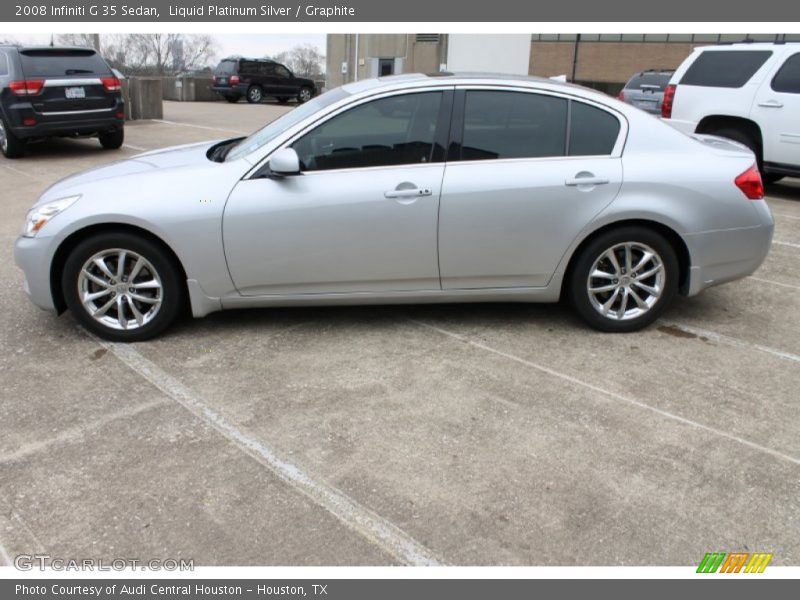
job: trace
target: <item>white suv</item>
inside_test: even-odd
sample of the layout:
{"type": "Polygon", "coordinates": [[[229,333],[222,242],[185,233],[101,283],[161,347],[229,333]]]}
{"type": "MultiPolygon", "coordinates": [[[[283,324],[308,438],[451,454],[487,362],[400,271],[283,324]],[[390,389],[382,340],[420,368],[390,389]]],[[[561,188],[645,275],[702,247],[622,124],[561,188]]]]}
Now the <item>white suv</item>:
{"type": "Polygon", "coordinates": [[[661,115],[665,121],[684,133],[704,133],[730,138],[747,146],[755,153],[764,181],[773,182],[785,176],[800,176],[800,44],[796,43],[742,43],[697,48],[676,70],[665,92],[661,115]]]}

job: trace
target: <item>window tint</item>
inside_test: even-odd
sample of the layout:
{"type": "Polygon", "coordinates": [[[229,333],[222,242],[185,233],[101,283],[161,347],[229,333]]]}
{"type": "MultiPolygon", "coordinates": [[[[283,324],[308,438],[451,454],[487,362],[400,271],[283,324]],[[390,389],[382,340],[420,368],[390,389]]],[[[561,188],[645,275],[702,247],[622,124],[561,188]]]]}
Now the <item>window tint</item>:
{"type": "Polygon", "coordinates": [[[663,91],[668,83],[672,75],[671,71],[670,73],[641,73],[634,76],[625,86],[626,89],[651,89],[655,91],[663,91]]]}
{"type": "Polygon", "coordinates": [[[301,138],[292,145],[300,157],[302,171],[310,171],[409,164],[426,163],[431,161],[434,147],[434,137],[441,99],[441,92],[426,92],[385,98],[366,103],[334,117],[301,138]]]}
{"type": "Polygon", "coordinates": [[[279,77],[284,78],[288,78],[290,77],[290,73],[287,68],[282,65],[276,65],[275,70],[275,74],[279,77]]]}
{"type": "Polygon", "coordinates": [[[793,93],[800,93],[800,54],[795,54],[786,61],[774,78],[771,85],[773,90],[778,92],[793,93]]]}
{"type": "Polygon", "coordinates": [[[81,50],[44,49],[40,50],[25,50],[20,52],[22,70],[26,78],[41,77],[55,77],[67,75],[92,74],[100,74],[105,75],[110,74],[109,68],[101,57],[93,50],[81,50]]]}
{"type": "Polygon", "coordinates": [[[8,60],[5,54],[0,53],[0,76],[7,76],[9,73],[9,67],[8,60]]]}
{"type": "Polygon", "coordinates": [[[617,118],[604,110],[581,102],[573,101],[571,109],[570,122],[569,151],[570,156],[610,155],[620,133],[620,124],[617,118]]]}
{"type": "Polygon", "coordinates": [[[215,70],[215,74],[227,75],[236,73],[236,67],[237,63],[233,60],[222,60],[218,65],[215,70]]]}
{"type": "Polygon", "coordinates": [[[260,64],[255,61],[249,61],[243,60],[240,62],[239,73],[245,75],[254,75],[259,74],[260,68],[260,64]]]}
{"type": "Polygon", "coordinates": [[[684,85],[692,85],[713,87],[734,88],[742,87],[768,59],[772,55],[772,51],[751,50],[741,51],[706,51],[701,53],[685,73],[680,83],[684,85]]]}
{"type": "Polygon", "coordinates": [[[567,116],[567,100],[534,93],[493,91],[467,91],[466,98],[464,128],[461,155],[462,160],[470,160],[560,156],[565,155],[567,116]]]}

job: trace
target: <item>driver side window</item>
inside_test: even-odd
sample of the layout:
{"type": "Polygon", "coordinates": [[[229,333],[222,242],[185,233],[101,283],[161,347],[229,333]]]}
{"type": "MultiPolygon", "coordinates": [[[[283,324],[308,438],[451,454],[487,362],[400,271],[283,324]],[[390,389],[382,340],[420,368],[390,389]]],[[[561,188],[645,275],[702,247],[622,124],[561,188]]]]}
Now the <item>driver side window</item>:
{"type": "Polygon", "coordinates": [[[292,146],[299,156],[302,171],[314,171],[426,163],[432,160],[434,148],[434,138],[442,96],[441,92],[425,92],[388,97],[365,103],[332,118],[296,141],[292,146]]]}

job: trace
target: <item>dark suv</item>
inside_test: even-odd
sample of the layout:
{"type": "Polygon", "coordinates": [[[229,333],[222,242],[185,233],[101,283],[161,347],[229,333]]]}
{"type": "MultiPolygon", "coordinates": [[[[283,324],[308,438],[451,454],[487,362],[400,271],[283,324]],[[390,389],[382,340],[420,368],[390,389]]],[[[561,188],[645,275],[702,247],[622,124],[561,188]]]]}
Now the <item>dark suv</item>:
{"type": "Polygon", "coordinates": [[[313,80],[297,77],[285,66],[272,60],[265,59],[228,58],[222,60],[215,70],[212,89],[234,104],[243,96],[251,103],[261,103],[265,97],[271,96],[284,103],[295,97],[300,104],[309,101],[317,92],[313,80]]]}
{"type": "Polygon", "coordinates": [[[97,136],[104,149],[117,149],[122,145],[124,138],[124,105],[121,92],[121,83],[104,60],[94,49],[65,47],[26,47],[0,46],[0,147],[7,158],[15,158],[24,155],[26,142],[54,136],[97,136]]]}

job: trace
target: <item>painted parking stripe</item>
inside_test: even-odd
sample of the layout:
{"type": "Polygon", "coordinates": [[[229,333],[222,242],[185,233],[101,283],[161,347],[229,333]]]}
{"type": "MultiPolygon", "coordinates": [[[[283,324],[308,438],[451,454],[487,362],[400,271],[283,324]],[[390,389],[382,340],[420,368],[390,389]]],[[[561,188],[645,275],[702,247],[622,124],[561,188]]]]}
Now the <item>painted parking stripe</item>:
{"type": "Polygon", "coordinates": [[[753,350],[795,362],[800,362],[800,355],[763,345],[750,342],[708,330],[677,322],[662,320],[661,323],[675,327],[687,332],[695,335],[705,337],[711,340],[728,345],[753,350]]]}
{"type": "Polygon", "coordinates": [[[800,216],[790,215],[784,213],[776,212],[772,212],[773,215],[778,217],[796,220],[800,220],[800,216]]]}
{"type": "Polygon", "coordinates": [[[239,134],[240,135],[248,135],[253,132],[248,132],[218,127],[199,125],[194,124],[177,122],[168,120],[160,119],[153,119],[153,121],[160,123],[171,125],[195,128],[200,129],[214,131],[221,131],[239,134]]]}
{"type": "Polygon", "coordinates": [[[760,282],[791,289],[800,290],[800,286],[775,281],[761,278],[753,276],[750,276],[749,279],[760,282]]]}
{"type": "Polygon", "coordinates": [[[82,440],[86,435],[111,423],[116,420],[131,417],[168,403],[166,399],[161,398],[157,400],[138,405],[132,406],[105,416],[87,424],[67,429],[53,437],[28,443],[13,451],[0,456],[0,464],[16,461],[38,452],[49,449],[52,445],[70,443],[82,440]]]}
{"type": "Polygon", "coordinates": [[[127,366],[235,444],[246,453],[257,460],[294,489],[302,493],[334,516],[341,522],[401,562],[409,565],[422,566],[434,566],[444,564],[434,553],[399,528],[362,505],[339,490],[310,474],[278,455],[268,444],[249,435],[223,416],[182,383],[142,355],[131,345],[108,342],[95,338],[100,345],[110,351],[127,366]]]}
{"type": "Polygon", "coordinates": [[[143,152],[148,150],[147,148],[141,147],[136,145],[125,143],[124,142],[123,147],[131,149],[136,151],[143,152]]]}
{"type": "Polygon", "coordinates": [[[414,323],[471,346],[510,360],[573,384],[590,390],[605,396],[653,413],[666,418],[740,444],[779,459],[800,465],[800,458],[795,457],[727,432],[658,408],[616,392],[605,389],[562,372],[492,347],[486,344],[434,325],[413,319],[408,319],[414,323]]]}
{"type": "Polygon", "coordinates": [[[800,244],[796,243],[779,240],[773,240],[773,244],[790,247],[800,249],[800,244]]]}

